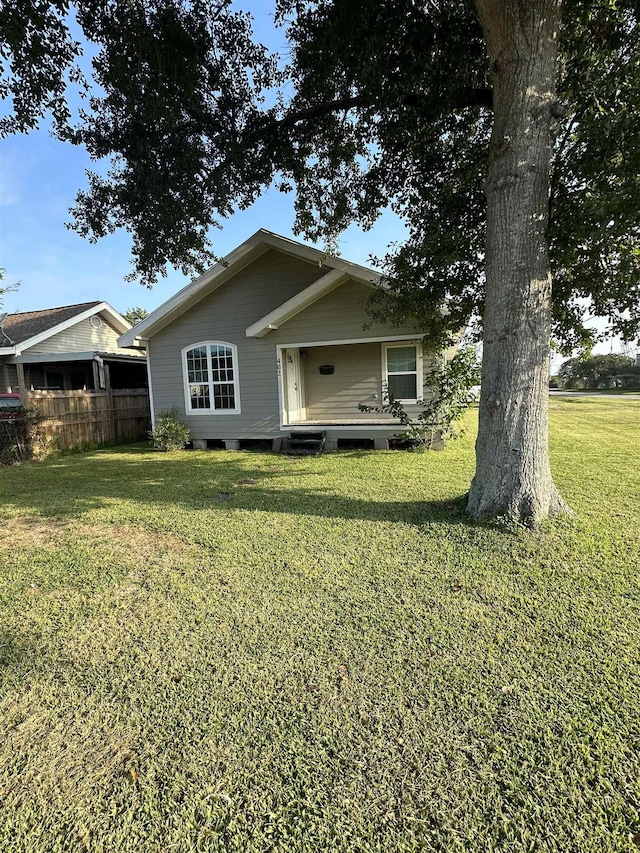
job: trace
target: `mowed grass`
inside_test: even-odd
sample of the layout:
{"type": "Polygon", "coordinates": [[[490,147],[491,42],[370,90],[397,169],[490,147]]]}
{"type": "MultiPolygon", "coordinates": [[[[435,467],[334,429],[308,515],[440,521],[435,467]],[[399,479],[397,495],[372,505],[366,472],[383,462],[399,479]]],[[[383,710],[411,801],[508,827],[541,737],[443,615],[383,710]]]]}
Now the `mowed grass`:
{"type": "Polygon", "coordinates": [[[469,415],[469,433],[442,453],[354,452],[293,460],[269,454],[218,452],[153,453],[141,447],[103,450],[0,470],[3,520],[0,531],[0,850],[6,853],[201,851],[447,851],[556,851],[582,853],[638,850],[640,826],[640,403],[631,400],[551,400],[553,466],[557,482],[578,515],[550,523],[538,532],[470,524],[461,501],[473,472],[474,415],[469,415]]]}

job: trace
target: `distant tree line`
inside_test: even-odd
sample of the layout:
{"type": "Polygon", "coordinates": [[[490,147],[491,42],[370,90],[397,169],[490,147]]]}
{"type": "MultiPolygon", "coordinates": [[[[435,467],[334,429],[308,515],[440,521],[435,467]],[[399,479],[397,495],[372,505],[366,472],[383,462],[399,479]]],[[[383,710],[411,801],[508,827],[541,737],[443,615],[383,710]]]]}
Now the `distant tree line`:
{"type": "Polygon", "coordinates": [[[640,390],[640,366],[633,358],[619,354],[610,354],[568,359],[562,364],[556,376],[552,376],[550,380],[550,387],[581,390],[592,390],[617,388],[629,390],[640,390]]]}

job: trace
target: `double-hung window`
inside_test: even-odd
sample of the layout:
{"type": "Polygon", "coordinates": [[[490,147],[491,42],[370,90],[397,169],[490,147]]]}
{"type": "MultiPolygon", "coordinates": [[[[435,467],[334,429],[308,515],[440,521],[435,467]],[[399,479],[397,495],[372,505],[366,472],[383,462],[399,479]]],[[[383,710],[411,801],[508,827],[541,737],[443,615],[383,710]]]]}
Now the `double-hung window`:
{"type": "Polygon", "coordinates": [[[182,353],[185,390],[186,413],[219,414],[229,414],[240,413],[237,350],[236,346],[225,342],[212,341],[198,343],[185,348],[182,353]]]}
{"type": "Polygon", "coordinates": [[[422,384],[421,379],[422,367],[421,346],[412,343],[408,344],[388,344],[383,346],[383,380],[386,386],[385,397],[404,403],[414,403],[422,397],[422,384]]]}

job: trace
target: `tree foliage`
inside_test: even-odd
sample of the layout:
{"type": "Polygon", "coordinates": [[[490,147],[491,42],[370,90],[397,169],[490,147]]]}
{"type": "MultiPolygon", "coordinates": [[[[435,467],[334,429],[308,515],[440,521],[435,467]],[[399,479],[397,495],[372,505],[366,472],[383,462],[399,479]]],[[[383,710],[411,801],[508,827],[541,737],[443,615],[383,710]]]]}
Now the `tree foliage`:
{"type": "Polygon", "coordinates": [[[56,133],[66,135],[71,115],[66,96],[67,82],[83,84],[83,78],[76,60],[82,55],[81,44],[71,36],[70,3],[66,0],[52,0],[46,3],[35,0],[13,0],[0,6],[0,98],[12,100],[13,110],[0,117],[0,137],[19,132],[26,132],[37,127],[47,114],[51,115],[56,133]]]}
{"type": "Polygon", "coordinates": [[[581,324],[586,299],[591,315],[610,319],[612,330],[629,341],[640,334],[640,222],[637,213],[640,196],[640,79],[640,8],[636,2],[568,2],[561,34],[561,64],[557,92],[566,114],[559,126],[552,173],[549,240],[554,287],[554,315],[557,333],[562,342],[588,346],[592,336],[581,324]]]}
{"type": "Polygon", "coordinates": [[[141,307],[133,307],[123,312],[122,315],[127,322],[134,326],[139,322],[148,316],[148,311],[141,307]]]}
{"type": "Polygon", "coordinates": [[[569,359],[562,364],[558,372],[563,387],[570,389],[574,388],[590,390],[604,389],[618,387],[630,389],[640,388],[640,366],[637,366],[632,358],[619,354],[607,354],[586,357],[569,359]]]}
{"type": "MultiPolygon", "coordinates": [[[[19,288],[20,284],[19,282],[8,285],[4,285],[2,284],[5,278],[5,270],[2,268],[0,268],[0,314],[4,313],[3,312],[4,298],[7,293],[14,292],[19,288]]],[[[1,334],[1,327],[0,329],[0,336],[1,334]]]]}
{"type": "MultiPolygon", "coordinates": [[[[442,340],[482,312],[485,210],[483,187],[492,119],[488,64],[483,36],[472,5],[464,0],[418,4],[408,0],[350,2],[346,0],[277,0],[275,21],[286,31],[288,56],[278,57],[254,41],[250,17],[224,0],[78,0],[75,16],[85,38],[98,45],[86,110],[73,122],[64,97],[65,81],[83,82],[77,64],[80,47],[72,34],[67,0],[46,3],[18,0],[0,12],[3,94],[13,98],[13,111],[0,125],[3,134],[33,127],[50,111],[57,135],[85,146],[94,159],[112,161],[108,175],[93,171],[75,203],[73,228],[94,240],[122,226],[133,235],[133,277],[149,285],[171,264],[187,273],[199,272],[215,258],[208,231],[236,209],[246,207],[273,181],[284,192],[296,191],[296,230],[311,239],[331,241],[352,221],[369,228],[388,204],[406,222],[410,239],[378,259],[396,295],[379,294],[371,310],[403,322],[418,317],[427,332],[442,340]],[[446,300],[450,311],[444,316],[436,309],[446,300]]],[[[585,311],[608,318],[612,329],[630,339],[640,327],[640,236],[637,213],[640,208],[640,35],[637,4],[631,0],[610,3],[570,0],[565,5],[558,86],[557,129],[549,204],[554,334],[566,348],[591,339],[583,323],[585,311]]]]}

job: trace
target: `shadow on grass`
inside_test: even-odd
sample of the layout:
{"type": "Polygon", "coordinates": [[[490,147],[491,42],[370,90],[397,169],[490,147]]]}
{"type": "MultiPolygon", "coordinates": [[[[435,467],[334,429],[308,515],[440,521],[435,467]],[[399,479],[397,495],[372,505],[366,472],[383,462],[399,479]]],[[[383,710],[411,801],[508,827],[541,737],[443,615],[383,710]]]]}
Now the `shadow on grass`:
{"type": "Polygon", "coordinates": [[[0,630],[0,686],[18,674],[20,678],[20,682],[23,683],[27,674],[34,668],[34,662],[38,659],[39,655],[37,644],[28,640],[12,628],[3,626],[0,630]]]}
{"type": "MultiPolygon", "coordinates": [[[[43,462],[8,471],[3,489],[9,488],[6,504],[25,514],[70,519],[121,500],[199,511],[229,512],[237,510],[423,525],[430,523],[475,526],[465,513],[466,495],[457,495],[447,499],[394,501],[363,499],[338,493],[329,488],[308,488],[309,478],[322,477],[328,471],[314,471],[304,459],[247,452],[211,455],[203,452],[180,454],[150,454],[144,446],[131,446],[56,457],[43,462]],[[290,482],[278,489],[273,481],[303,476],[307,485],[291,488],[290,482]]],[[[340,454],[339,457],[357,460],[370,457],[370,452],[357,450],[340,454]]],[[[389,493],[393,495],[402,488],[389,486],[389,493]]]]}
{"type": "Polygon", "coordinates": [[[298,489],[282,492],[253,486],[231,494],[226,507],[252,511],[279,512],[296,515],[343,519],[402,523],[422,526],[432,522],[473,526],[473,521],[465,514],[466,495],[439,501],[386,501],[364,500],[336,494],[328,490],[298,489]]]}

